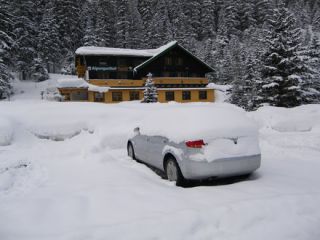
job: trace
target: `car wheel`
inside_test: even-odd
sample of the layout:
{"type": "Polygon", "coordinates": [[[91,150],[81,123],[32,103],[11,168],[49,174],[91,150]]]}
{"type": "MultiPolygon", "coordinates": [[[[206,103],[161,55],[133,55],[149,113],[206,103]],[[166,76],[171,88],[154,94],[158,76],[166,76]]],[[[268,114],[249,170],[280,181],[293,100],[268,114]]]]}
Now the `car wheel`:
{"type": "Polygon", "coordinates": [[[180,169],[176,161],[173,157],[170,157],[166,162],[165,166],[165,170],[166,176],[169,181],[175,181],[177,186],[182,186],[184,182],[184,179],[180,169]]]}
{"type": "Polygon", "coordinates": [[[127,146],[127,152],[129,157],[135,160],[136,158],[135,159],[135,154],[133,146],[131,142],[129,142],[127,146]]]}

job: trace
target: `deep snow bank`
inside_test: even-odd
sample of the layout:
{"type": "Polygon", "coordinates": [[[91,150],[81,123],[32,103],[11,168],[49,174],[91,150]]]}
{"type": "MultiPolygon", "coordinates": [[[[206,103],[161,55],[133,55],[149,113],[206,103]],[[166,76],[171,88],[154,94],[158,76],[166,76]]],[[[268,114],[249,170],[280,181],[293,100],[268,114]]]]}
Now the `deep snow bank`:
{"type": "MultiPolygon", "coordinates": [[[[320,237],[320,216],[319,201],[320,137],[318,129],[319,104],[291,109],[286,109],[266,107],[247,115],[259,124],[262,155],[262,166],[250,179],[229,184],[215,182],[198,187],[181,189],[161,178],[144,165],[131,160],[126,155],[126,142],[134,127],[142,123],[141,132],[149,125],[149,119],[155,116],[156,122],[150,125],[163,121],[170,125],[170,117],[180,112],[185,115],[179,119],[183,127],[189,116],[207,124],[211,123],[210,118],[200,112],[204,109],[209,112],[217,104],[152,104],[124,103],[113,105],[90,103],[59,103],[40,101],[18,101],[11,102],[0,102],[0,110],[3,119],[8,119],[20,128],[14,130],[14,137],[11,141],[11,145],[0,146],[0,239],[26,240],[117,239],[178,239],[199,239],[246,240],[251,239],[314,240],[320,237]],[[67,132],[71,134],[78,131],[82,133],[65,141],[48,141],[37,138],[32,133],[43,133],[47,136],[54,136],[67,132]],[[296,125],[284,131],[277,127],[281,122],[296,125]],[[307,129],[302,124],[309,121],[307,129]],[[82,131],[87,128],[95,131],[82,131]]],[[[241,116],[245,113],[240,109],[235,108],[241,116]]],[[[234,108],[226,104],[226,108],[234,108]]]]}
{"type": "Polygon", "coordinates": [[[13,133],[14,131],[12,123],[7,119],[5,118],[1,118],[0,116],[0,146],[10,145],[13,139],[13,133]]]}

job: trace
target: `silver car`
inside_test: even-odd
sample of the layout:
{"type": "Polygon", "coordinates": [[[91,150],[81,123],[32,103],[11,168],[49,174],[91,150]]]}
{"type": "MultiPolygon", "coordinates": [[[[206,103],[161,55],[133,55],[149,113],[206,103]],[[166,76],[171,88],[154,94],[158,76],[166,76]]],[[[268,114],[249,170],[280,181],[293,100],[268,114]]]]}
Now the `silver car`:
{"type": "Polygon", "coordinates": [[[182,185],[185,179],[191,180],[196,180],[207,179],[213,177],[224,177],[244,175],[251,173],[260,167],[261,159],[260,148],[258,147],[259,151],[248,151],[251,145],[259,144],[257,137],[251,136],[241,136],[232,138],[216,139],[209,139],[207,144],[204,140],[186,141],[176,143],[165,137],[161,136],[149,136],[141,134],[139,128],[134,129],[135,135],[128,140],[127,147],[128,155],[133,159],[139,160],[160,170],[164,171],[169,181],[175,181],[177,185],[182,185]],[[205,151],[209,149],[213,150],[218,149],[221,144],[214,144],[219,141],[224,143],[222,144],[230,149],[238,147],[237,145],[241,145],[246,151],[242,155],[223,157],[221,158],[217,157],[213,159],[206,159],[205,151]]]}

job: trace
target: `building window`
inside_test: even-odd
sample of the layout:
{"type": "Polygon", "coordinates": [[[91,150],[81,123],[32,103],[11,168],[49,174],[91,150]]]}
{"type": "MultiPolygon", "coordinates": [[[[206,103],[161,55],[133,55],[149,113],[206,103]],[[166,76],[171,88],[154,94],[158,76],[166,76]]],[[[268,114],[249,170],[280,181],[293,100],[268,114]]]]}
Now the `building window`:
{"type": "Polygon", "coordinates": [[[163,72],[163,77],[169,77],[170,76],[170,72],[163,72]]]}
{"type": "Polygon", "coordinates": [[[170,57],[166,57],[165,60],[165,65],[172,65],[172,58],[170,57]]]}
{"type": "Polygon", "coordinates": [[[127,66],[127,62],[126,59],[118,59],[118,67],[126,67],[127,66]]]}
{"type": "Polygon", "coordinates": [[[207,100],[207,91],[205,90],[201,91],[199,91],[199,100],[207,100]]]}
{"type": "Polygon", "coordinates": [[[177,60],[177,64],[178,66],[182,66],[183,64],[183,58],[179,57],[177,60]]]}
{"type": "Polygon", "coordinates": [[[166,101],[174,101],[175,98],[174,93],[173,91],[168,91],[165,93],[166,101]]]}
{"type": "Polygon", "coordinates": [[[94,94],[94,101],[97,102],[104,102],[104,93],[96,92],[94,94]]]}
{"type": "Polygon", "coordinates": [[[191,91],[183,91],[182,94],[182,99],[185,100],[191,100],[191,91]]]}
{"type": "Polygon", "coordinates": [[[118,72],[117,75],[118,75],[118,79],[128,79],[128,72],[118,72]]]}
{"type": "Polygon", "coordinates": [[[117,102],[122,101],[122,92],[112,92],[112,101],[117,102]]]}
{"type": "Polygon", "coordinates": [[[130,101],[139,100],[140,100],[139,92],[137,91],[131,91],[130,94],[130,101]]]}

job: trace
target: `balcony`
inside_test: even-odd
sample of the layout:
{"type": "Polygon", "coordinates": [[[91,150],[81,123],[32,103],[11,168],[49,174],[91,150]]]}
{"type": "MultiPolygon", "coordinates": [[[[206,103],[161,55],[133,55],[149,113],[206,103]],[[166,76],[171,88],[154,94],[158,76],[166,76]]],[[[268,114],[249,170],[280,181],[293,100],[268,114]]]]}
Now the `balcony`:
{"type": "MultiPolygon", "coordinates": [[[[203,78],[183,77],[157,77],[153,78],[153,79],[156,85],[164,84],[177,85],[186,84],[190,85],[201,84],[208,84],[208,80],[207,78],[203,78]]],[[[147,78],[142,79],[145,81],[146,79],[147,78]]]]}
{"type": "MultiPolygon", "coordinates": [[[[156,85],[206,85],[208,84],[208,80],[207,78],[175,77],[155,77],[153,79],[156,85]]],[[[120,87],[143,87],[145,83],[146,78],[142,79],[144,80],[121,79],[93,79],[89,80],[89,83],[95,85],[99,86],[120,87]]]]}
{"type": "Polygon", "coordinates": [[[144,86],[145,81],[144,80],[140,80],[122,79],[92,79],[94,80],[89,80],[89,83],[95,85],[100,86],[119,87],[140,87],[144,86]]]}

